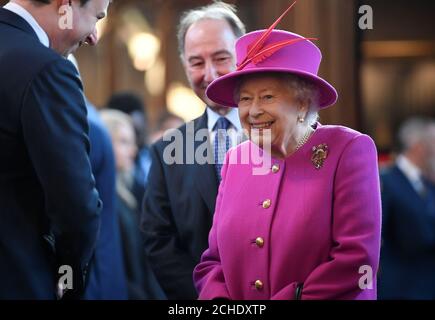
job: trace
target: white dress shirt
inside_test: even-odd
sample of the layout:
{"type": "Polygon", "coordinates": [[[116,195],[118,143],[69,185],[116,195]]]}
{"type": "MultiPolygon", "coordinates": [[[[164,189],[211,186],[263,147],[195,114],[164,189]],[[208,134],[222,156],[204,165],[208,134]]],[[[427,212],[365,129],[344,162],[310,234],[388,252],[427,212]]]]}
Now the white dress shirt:
{"type": "Polygon", "coordinates": [[[35,32],[39,39],[39,40],[44,46],[49,47],[49,39],[47,34],[29,12],[21,6],[15,3],[11,2],[8,2],[3,8],[12,12],[13,12],[18,15],[26,21],[32,28],[35,32]]]}
{"type": "MultiPolygon", "coordinates": [[[[244,140],[243,132],[239,117],[237,108],[230,108],[231,110],[224,116],[231,124],[228,130],[228,134],[230,138],[230,147],[233,147],[244,140]]],[[[208,106],[206,112],[207,112],[208,122],[207,124],[210,136],[210,141],[212,146],[214,145],[214,141],[216,136],[216,132],[217,131],[213,130],[217,122],[221,115],[215,112],[211,109],[208,106]]]]}
{"type": "Polygon", "coordinates": [[[417,193],[421,195],[424,194],[425,189],[424,184],[421,178],[421,170],[406,157],[403,155],[399,155],[397,158],[396,163],[398,168],[400,169],[410,182],[413,187],[417,192],[417,193]]]}

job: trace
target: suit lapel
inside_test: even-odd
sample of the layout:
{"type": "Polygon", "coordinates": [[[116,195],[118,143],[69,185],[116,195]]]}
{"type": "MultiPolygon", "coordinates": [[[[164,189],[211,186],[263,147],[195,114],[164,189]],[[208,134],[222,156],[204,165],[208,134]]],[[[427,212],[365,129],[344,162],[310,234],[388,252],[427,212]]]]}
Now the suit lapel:
{"type": "Polygon", "coordinates": [[[195,185],[206,204],[212,214],[214,213],[216,199],[218,187],[218,183],[213,162],[213,156],[208,133],[203,140],[197,141],[194,136],[199,130],[204,129],[208,132],[207,123],[207,114],[205,111],[202,116],[194,121],[194,132],[191,131],[187,133],[187,139],[194,139],[194,148],[195,152],[199,147],[204,148],[204,143],[208,144],[207,154],[208,158],[207,163],[203,164],[197,164],[196,158],[193,167],[193,177],[195,181],[195,185]]]}
{"type": "Polygon", "coordinates": [[[403,196],[413,197],[413,202],[418,209],[422,213],[427,213],[433,217],[435,214],[435,205],[433,189],[430,184],[430,183],[425,181],[425,178],[422,178],[426,188],[426,194],[424,195],[419,194],[412,185],[408,178],[405,175],[400,168],[395,165],[394,169],[399,180],[401,180],[402,186],[401,188],[403,196]],[[404,188],[408,188],[408,191],[404,192],[404,188]]]}
{"type": "Polygon", "coordinates": [[[400,179],[403,186],[408,189],[407,194],[412,195],[419,200],[422,201],[421,195],[416,191],[411,182],[405,175],[400,168],[396,165],[395,164],[394,169],[398,178],[400,179]]]}

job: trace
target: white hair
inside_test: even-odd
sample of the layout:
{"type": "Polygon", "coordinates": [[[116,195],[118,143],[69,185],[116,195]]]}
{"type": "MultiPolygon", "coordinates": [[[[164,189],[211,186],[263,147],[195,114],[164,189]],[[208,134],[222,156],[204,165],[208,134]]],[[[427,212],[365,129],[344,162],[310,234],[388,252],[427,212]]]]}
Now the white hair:
{"type": "Polygon", "coordinates": [[[430,133],[433,131],[428,129],[434,126],[434,121],[429,119],[416,117],[415,118],[411,118],[405,121],[401,126],[398,133],[398,138],[401,145],[401,150],[405,151],[409,149],[413,146],[418,143],[426,143],[434,137],[430,133]]]}

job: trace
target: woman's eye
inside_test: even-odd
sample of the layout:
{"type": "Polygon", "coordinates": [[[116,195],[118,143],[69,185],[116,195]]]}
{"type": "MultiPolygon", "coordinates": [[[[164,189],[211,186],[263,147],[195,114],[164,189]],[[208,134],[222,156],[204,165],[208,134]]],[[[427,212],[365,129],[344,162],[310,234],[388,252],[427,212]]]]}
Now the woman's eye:
{"type": "Polygon", "coordinates": [[[268,100],[272,99],[274,97],[271,95],[265,95],[263,98],[263,99],[268,100]]]}
{"type": "Polygon", "coordinates": [[[242,97],[241,96],[240,101],[247,101],[251,98],[247,97],[242,97]]]}

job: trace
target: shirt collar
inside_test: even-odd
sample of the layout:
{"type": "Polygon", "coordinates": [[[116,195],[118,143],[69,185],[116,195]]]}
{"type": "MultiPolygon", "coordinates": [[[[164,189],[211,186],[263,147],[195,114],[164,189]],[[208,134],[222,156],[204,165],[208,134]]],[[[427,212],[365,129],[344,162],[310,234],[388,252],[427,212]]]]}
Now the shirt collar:
{"type": "Polygon", "coordinates": [[[3,8],[15,13],[25,20],[32,28],[35,32],[38,37],[39,40],[44,46],[49,47],[49,39],[47,34],[46,33],[30,13],[25,9],[21,6],[16,3],[10,2],[3,7],[3,8]]]}
{"type": "Polygon", "coordinates": [[[399,168],[409,180],[413,182],[418,181],[421,179],[421,170],[414,164],[405,156],[403,155],[399,155],[396,161],[397,165],[399,168]]]}
{"type": "MultiPolygon", "coordinates": [[[[230,111],[224,116],[238,132],[242,129],[238,113],[237,108],[234,108],[230,107],[230,111]]],[[[213,129],[216,123],[221,116],[217,113],[212,110],[211,108],[207,107],[207,118],[208,124],[207,124],[209,132],[213,131],[213,129]]]]}

